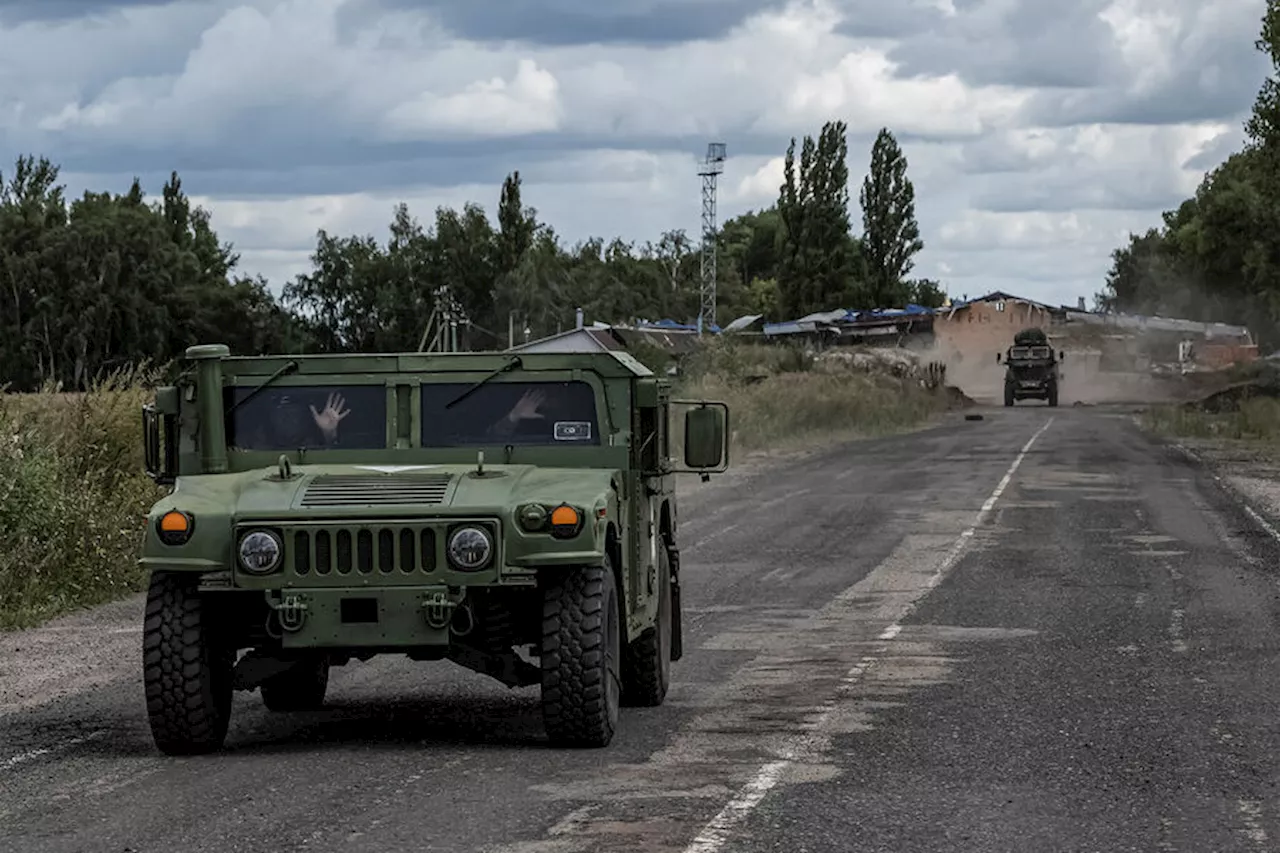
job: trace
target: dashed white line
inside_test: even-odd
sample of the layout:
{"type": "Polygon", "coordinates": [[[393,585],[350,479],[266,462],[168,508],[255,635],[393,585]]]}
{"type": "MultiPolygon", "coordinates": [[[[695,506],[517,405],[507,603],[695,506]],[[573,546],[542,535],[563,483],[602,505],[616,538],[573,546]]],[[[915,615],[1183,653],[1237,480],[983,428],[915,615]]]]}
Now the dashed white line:
{"type": "Polygon", "coordinates": [[[1174,651],[1178,653],[1184,653],[1188,651],[1188,645],[1183,636],[1183,629],[1185,613],[1183,609],[1175,607],[1172,611],[1172,617],[1168,632],[1171,639],[1171,645],[1174,651]]]}
{"type": "MultiPolygon", "coordinates": [[[[894,622],[876,638],[885,644],[863,659],[847,673],[842,682],[842,688],[854,684],[887,651],[888,645],[903,629],[902,622],[929,591],[936,587],[957,564],[979,527],[983,525],[1034,444],[1055,419],[1051,417],[1024,445],[990,496],[984,503],[971,525],[960,534],[931,577],[926,581],[923,593],[907,602],[894,622]]],[[[716,853],[726,845],[734,828],[742,823],[776,785],[798,756],[793,752],[780,760],[764,764],[685,849],[684,853],[716,853]]],[[[835,700],[825,703],[813,727],[818,730],[836,712],[835,700]]],[[[801,746],[806,739],[802,737],[796,745],[801,746]]]]}
{"type": "Polygon", "coordinates": [[[1238,809],[1245,827],[1245,835],[1262,849],[1267,849],[1268,836],[1261,823],[1262,813],[1261,804],[1255,801],[1242,800],[1238,802],[1238,809]]]}

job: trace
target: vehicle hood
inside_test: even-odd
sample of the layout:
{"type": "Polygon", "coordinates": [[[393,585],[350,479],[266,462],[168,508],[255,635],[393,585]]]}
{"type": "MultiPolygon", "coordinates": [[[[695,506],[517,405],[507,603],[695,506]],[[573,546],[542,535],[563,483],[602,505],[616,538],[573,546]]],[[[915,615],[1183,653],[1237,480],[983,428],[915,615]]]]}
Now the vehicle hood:
{"type": "Polygon", "coordinates": [[[477,512],[498,512],[532,501],[552,505],[567,502],[588,511],[604,506],[618,474],[610,469],[563,468],[522,465],[486,466],[482,473],[473,465],[334,465],[294,467],[292,479],[282,480],[274,467],[241,476],[239,492],[235,500],[235,515],[240,518],[292,516],[325,517],[380,516],[405,514],[467,514],[477,512]]]}

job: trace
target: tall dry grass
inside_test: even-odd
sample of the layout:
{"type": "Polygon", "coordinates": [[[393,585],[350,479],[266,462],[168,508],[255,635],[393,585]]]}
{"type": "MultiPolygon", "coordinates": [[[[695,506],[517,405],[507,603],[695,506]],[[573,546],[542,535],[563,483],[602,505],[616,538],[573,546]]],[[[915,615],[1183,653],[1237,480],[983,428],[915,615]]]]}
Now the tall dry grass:
{"type": "Polygon", "coordinates": [[[917,378],[819,360],[801,347],[745,345],[717,340],[684,364],[685,371],[676,392],[685,399],[718,399],[730,405],[732,453],[736,456],[757,451],[789,450],[837,440],[884,435],[919,426],[947,409],[947,399],[942,390],[927,387],[917,378]]]}
{"type": "Polygon", "coordinates": [[[108,601],[139,588],[142,578],[136,562],[147,508],[163,493],[143,474],[140,408],[148,397],[151,374],[140,370],[111,374],[85,393],[65,394],[52,387],[34,394],[0,394],[0,629],[27,626],[75,608],[108,601]]]}
{"type": "Polygon", "coordinates": [[[1165,405],[1151,407],[1142,414],[1141,421],[1146,428],[1165,436],[1275,444],[1280,438],[1280,400],[1267,397],[1258,397],[1242,401],[1237,409],[1218,413],[1205,411],[1194,406],[1182,405],[1165,405]]]}

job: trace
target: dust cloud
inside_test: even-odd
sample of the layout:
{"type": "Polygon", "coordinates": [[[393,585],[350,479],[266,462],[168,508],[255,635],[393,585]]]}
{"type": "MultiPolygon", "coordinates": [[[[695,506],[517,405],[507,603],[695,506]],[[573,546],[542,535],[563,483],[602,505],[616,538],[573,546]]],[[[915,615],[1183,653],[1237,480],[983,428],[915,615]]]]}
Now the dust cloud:
{"type": "MultiPolygon", "coordinates": [[[[1053,346],[1064,354],[1060,368],[1059,405],[1139,404],[1144,405],[1181,401],[1194,391],[1178,373],[1162,376],[1149,371],[1102,369],[1100,350],[1085,347],[1073,348],[1070,341],[1055,341],[1053,346]]],[[[979,359],[976,354],[951,350],[921,349],[921,359],[938,361],[946,365],[946,381],[979,403],[1002,406],[1005,366],[997,362],[993,351],[988,359],[979,359]]],[[[1047,405],[1041,401],[1020,401],[1018,405],[1047,405]]]]}

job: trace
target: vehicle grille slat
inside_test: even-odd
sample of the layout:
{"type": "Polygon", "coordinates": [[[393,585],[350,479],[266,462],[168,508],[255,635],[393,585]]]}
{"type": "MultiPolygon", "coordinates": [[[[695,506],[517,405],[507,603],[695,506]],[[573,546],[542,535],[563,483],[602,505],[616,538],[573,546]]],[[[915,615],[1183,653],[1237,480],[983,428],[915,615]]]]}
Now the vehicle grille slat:
{"type": "Polygon", "coordinates": [[[443,502],[452,479],[450,474],[406,476],[319,475],[309,483],[300,502],[301,507],[311,508],[358,505],[435,505],[443,502]]]}
{"type": "Polygon", "coordinates": [[[437,551],[444,531],[435,528],[449,522],[399,522],[381,520],[360,524],[308,525],[282,528],[285,572],[297,581],[319,582],[327,577],[329,583],[351,583],[355,577],[377,575],[399,583],[413,582],[420,577],[433,575],[444,565],[437,551]]]}

